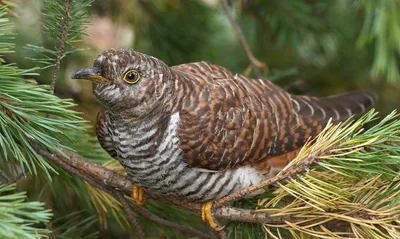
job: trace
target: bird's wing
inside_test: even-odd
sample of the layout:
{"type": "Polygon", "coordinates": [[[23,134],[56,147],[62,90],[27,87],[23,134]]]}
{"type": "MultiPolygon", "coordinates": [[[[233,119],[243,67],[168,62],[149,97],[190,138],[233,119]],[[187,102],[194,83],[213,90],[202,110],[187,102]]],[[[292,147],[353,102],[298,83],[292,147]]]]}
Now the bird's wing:
{"type": "Polygon", "coordinates": [[[347,118],[348,108],[353,113],[359,113],[369,107],[369,94],[362,92],[321,99],[303,96],[292,96],[268,80],[252,80],[240,75],[235,75],[225,68],[205,62],[198,62],[171,67],[175,72],[180,72],[187,82],[188,86],[191,90],[184,98],[180,110],[180,122],[178,128],[178,135],[180,139],[180,147],[184,152],[186,162],[191,166],[215,170],[223,170],[249,164],[254,165],[260,165],[269,171],[268,158],[287,158],[285,157],[278,157],[292,152],[302,146],[309,138],[317,135],[326,124],[329,119],[339,113],[338,121],[347,118]]]}
{"type": "Polygon", "coordinates": [[[118,155],[117,154],[114,148],[113,143],[111,138],[107,127],[106,126],[106,121],[107,113],[106,115],[105,110],[104,108],[98,113],[95,128],[96,134],[99,142],[103,149],[106,150],[109,155],[114,158],[118,155]]]}
{"type": "Polygon", "coordinates": [[[181,148],[184,152],[186,162],[192,166],[217,170],[223,170],[249,164],[255,164],[259,161],[277,155],[281,155],[291,151],[305,142],[300,137],[289,140],[288,136],[295,133],[299,126],[295,117],[288,93],[269,81],[248,79],[240,75],[235,75],[225,68],[204,62],[200,62],[177,66],[172,69],[185,73],[187,78],[193,78],[193,85],[187,86],[193,90],[186,98],[187,103],[184,102],[180,114],[180,121],[178,132],[181,144],[181,148]]]}

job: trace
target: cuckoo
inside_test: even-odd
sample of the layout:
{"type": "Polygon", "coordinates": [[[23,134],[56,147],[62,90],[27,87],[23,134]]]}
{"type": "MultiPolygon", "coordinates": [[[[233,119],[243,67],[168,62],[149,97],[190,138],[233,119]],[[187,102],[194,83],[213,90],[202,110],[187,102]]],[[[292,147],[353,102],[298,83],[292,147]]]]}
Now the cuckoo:
{"type": "Polygon", "coordinates": [[[142,201],[144,191],[164,198],[184,200],[203,203],[202,216],[214,229],[220,229],[213,221],[210,210],[213,201],[273,176],[290,161],[297,150],[321,131],[330,119],[334,122],[340,122],[354,115],[360,115],[373,105],[375,98],[374,94],[366,91],[354,91],[324,98],[292,95],[266,79],[251,79],[239,74],[234,74],[226,68],[206,62],[187,63],[170,67],[159,59],[128,49],[120,50],[110,49],[95,58],[93,67],[81,70],[72,75],[72,79],[85,79],[93,82],[93,91],[98,100],[104,105],[97,118],[96,131],[101,146],[122,164],[133,184],[133,197],[139,205],[142,201]]]}

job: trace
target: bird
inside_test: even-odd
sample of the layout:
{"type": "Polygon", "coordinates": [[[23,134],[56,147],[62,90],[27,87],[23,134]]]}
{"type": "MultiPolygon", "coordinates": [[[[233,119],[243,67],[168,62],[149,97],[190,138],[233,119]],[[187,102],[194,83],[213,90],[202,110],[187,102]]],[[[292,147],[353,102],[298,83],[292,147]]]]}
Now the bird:
{"type": "Polygon", "coordinates": [[[159,59],[130,49],[109,49],[96,57],[92,67],[80,70],[73,74],[71,79],[92,80],[94,96],[104,105],[98,114],[95,129],[100,145],[125,168],[129,179],[133,184],[133,197],[138,205],[142,204],[144,192],[166,198],[202,203],[202,217],[214,230],[222,230],[212,219],[211,210],[213,201],[272,177],[285,167],[307,141],[318,135],[331,119],[334,124],[343,121],[353,116],[358,116],[373,106],[376,98],[373,92],[358,90],[322,98],[308,96],[292,95],[267,79],[251,79],[239,74],[234,74],[227,68],[204,61],[169,66],[159,59]]]}

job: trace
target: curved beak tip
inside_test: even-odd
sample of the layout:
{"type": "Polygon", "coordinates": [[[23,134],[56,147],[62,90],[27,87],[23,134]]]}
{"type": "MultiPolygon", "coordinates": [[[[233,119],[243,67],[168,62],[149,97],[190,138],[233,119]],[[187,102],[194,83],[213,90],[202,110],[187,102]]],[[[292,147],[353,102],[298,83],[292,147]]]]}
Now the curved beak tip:
{"type": "Polygon", "coordinates": [[[82,69],[74,73],[71,77],[71,79],[86,79],[88,77],[95,75],[97,75],[92,68],[88,68],[86,69],[82,69]]]}
{"type": "Polygon", "coordinates": [[[111,83],[112,81],[108,79],[103,77],[99,74],[99,70],[97,68],[93,67],[94,68],[90,68],[82,69],[73,74],[72,73],[71,79],[80,79],[87,80],[95,82],[106,82],[111,83]]]}

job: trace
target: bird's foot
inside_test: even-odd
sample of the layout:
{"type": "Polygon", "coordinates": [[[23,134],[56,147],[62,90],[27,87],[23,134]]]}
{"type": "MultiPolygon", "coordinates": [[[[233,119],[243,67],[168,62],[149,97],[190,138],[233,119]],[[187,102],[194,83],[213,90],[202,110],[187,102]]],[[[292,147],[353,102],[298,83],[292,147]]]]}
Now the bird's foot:
{"type": "Polygon", "coordinates": [[[138,186],[134,184],[133,183],[132,190],[132,197],[138,206],[142,206],[143,205],[144,197],[144,189],[139,186],[138,186]]]}
{"type": "Polygon", "coordinates": [[[201,216],[203,221],[209,224],[209,225],[212,229],[216,231],[220,231],[224,229],[225,226],[221,227],[213,220],[211,209],[212,211],[213,202],[209,201],[211,202],[207,202],[201,205],[201,216]]]}

